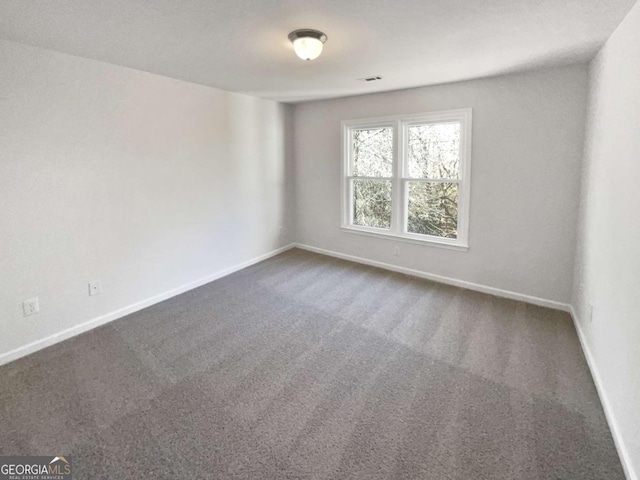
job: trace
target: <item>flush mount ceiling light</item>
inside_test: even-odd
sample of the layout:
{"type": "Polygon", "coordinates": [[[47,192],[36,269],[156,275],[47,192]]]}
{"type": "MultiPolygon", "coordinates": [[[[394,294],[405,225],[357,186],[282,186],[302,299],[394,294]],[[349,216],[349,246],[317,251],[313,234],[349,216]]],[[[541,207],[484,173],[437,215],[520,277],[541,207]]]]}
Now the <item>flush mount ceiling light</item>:
{"type": "Polygon", "coordinates": [[[327,36],[323,33],[319,31],[311,29],[299,29],[290,33],[288,37],[293,44],[294,50],[297,56],[304,60],[312,60],[318,57],[322,53],[323,45],[327,41],[327,36]]]}

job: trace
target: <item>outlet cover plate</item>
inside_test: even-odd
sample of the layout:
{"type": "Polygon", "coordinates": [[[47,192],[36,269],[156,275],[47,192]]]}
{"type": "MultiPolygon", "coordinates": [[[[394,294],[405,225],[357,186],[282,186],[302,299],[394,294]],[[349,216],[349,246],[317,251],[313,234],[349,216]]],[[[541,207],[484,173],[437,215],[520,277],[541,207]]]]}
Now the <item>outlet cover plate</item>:
{"type": "Polygon", "coordinates": [[[101,282],[99,281],[93,281],[88,284],[89,292],[89,296],[93,296],[98,295],[101,293],[101,282]]]}
{"type": "Polygon", "coordinates": [[[22,303],[23,313],[25,317],[39,313],[39,300],[38,297],[26,300],[22,303]]]}

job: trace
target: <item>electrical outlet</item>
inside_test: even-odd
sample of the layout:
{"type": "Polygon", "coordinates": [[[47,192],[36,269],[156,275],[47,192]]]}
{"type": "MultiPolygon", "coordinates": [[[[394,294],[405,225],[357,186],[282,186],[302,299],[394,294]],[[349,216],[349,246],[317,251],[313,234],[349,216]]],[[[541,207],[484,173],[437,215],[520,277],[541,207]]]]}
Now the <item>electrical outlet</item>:
{"type": "Polygon", "coordinates": [[[394,246],[393,252],[393,256],[398,257],[400,254],[400,250],[399,246],[394,246]]]}
{"type": "Polygon", "coordinates": [[[89,296],[93,296],[98,295],[101,293],[101,285],[100,281],[93,281],[88,284],[89,288],[89,296]]]}
{"type": "Polygon", "coordinates": [[[39,300],[38,297],[26,300],[22,304],[24,317],[39,313],[39,300]]]}

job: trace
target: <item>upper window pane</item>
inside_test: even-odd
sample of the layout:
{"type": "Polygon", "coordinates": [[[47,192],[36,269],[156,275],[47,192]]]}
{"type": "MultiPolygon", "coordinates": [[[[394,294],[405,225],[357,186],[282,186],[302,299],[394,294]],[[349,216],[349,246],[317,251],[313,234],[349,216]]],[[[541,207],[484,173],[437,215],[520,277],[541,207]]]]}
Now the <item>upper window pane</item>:
{"type": "Polygon", "coordinates": [[[353,160],[353,176],[379,177],[391,177],[393,173],[393,131],[391,127],[385,127],[383,128],[360,129],[352,130],[353,160]]]}
{"type": "Polygon", "coordinates": [[[436,123],[432,124],[413,125],[408,128],[408,138],[407,173],[410,178],[453,179],[459,178],[460,143],[460,123],[436,123]]]}

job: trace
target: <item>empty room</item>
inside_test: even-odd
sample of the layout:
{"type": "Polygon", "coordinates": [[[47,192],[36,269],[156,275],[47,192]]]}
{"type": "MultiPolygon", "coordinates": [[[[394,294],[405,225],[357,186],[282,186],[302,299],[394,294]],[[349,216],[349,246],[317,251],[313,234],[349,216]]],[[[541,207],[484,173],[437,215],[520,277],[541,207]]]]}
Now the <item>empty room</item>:
{"type": "Polygon", "coordinates": [[[633,0],[397,0],[295,0],[0,0],[0,480],[163,479],[640,480],[640,36],[640,4],[633,0]]]}

